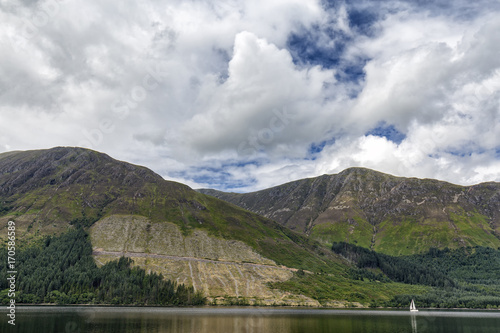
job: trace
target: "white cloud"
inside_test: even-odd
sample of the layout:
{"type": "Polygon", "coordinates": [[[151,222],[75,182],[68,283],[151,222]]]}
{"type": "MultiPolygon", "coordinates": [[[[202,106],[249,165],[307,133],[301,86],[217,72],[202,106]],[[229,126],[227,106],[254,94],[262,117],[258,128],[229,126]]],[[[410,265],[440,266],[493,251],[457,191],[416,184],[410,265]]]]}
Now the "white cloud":
{"type": "MultiPolygon", "coordinates": [[[[356,10],[380,10],[373,34],[367,36],[352,27],[349,3],[327,10],[317,1],[286,0],[133,2],[119,5],[95,1],[80,3],[46,0],[27,5],[2,2],[0,8],[0,150],[45,148],[61,145],[85,145],[124,160],[149,166],[164,176],[194,186],[235,187],[241,190],[258,189],[295,179],[340,171],[349,166],[364,166],[404,176],[433,177],[464,184],[500,179],[498,148],[500,99],[500,12],[493,2],[483,1],[481,6],[458,1],[441,9],[429,3],[421,8],[410,2],[391,1],[376,9],[366,2],[356,3],[356,10]],[[308,59],[298,59],[288,43],[291,34],[305,31],[338,55],[342,63],[355,63],[354,59],[366,59],[365,78],[359,84],[335,79],[340,69],[309,65],[308,59]],[[365,134],[382,122],[393,126],[407,136],[399,145],[387,139],[365,134]],[[321,152],[310,150],[311,145],[321,146],[326,145],[321,152]]],[[[305,40],[303,48],[314,47],[305,40]]]]}
{"type": "MultiPolygon", "coordinates": [[[[270,151],[280,144],[287,144],[293,137],[300,142],[314,140],[318,133],[310,131],[311,124],[321,132],[321,126],[318,122],[318,113],[326,113],[321,107],[324,97],[323,84],[333,80],[333,72],[321,70],[317,67],[302,69],[296,68],[288,51],[281,49],[249,32],[240,32],[235,38],[233,57],[229,63],[227,80],[221,84],[212,83],[206,85],[206,89],[200,93],[200,111],[185,124],[181,133],[188,145],[197,151],[212,152],[227,150],[256,150],[265,149],[270,151]]],[[[291,151],[289,155],[295,155],[291,151]]]]}

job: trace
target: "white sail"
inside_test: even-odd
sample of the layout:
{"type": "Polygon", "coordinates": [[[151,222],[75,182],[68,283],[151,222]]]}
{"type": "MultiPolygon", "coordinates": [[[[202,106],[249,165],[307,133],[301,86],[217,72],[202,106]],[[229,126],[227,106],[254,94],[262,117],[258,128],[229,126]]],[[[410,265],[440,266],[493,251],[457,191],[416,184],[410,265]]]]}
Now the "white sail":
{"type": "Polygon", "coordinates": [[[413,298],[411,301],[410,307],[410,311],[413,312],[417,312],[418,310],[417,311],[413,298]]]}

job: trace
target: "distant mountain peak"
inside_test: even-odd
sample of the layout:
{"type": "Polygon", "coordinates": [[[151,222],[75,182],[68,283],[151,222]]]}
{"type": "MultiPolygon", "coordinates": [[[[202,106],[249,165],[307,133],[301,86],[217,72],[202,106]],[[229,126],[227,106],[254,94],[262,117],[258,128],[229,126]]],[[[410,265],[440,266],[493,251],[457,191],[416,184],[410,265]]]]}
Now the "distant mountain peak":
{"type": "Polygon", "coordinates": [[[87,149],[74,147],[57,147],[50,149],[12,152],[0,154],[0,194],[8,196],[21,194],[31,190],[36,187],[48,185],[63,187],[73,184],[87,184],[93,181],[111,184],[140,182],[145,181],[159,181],[164,179],[149,169],[124,162],[118,161],[103,153],[87,149]]]}

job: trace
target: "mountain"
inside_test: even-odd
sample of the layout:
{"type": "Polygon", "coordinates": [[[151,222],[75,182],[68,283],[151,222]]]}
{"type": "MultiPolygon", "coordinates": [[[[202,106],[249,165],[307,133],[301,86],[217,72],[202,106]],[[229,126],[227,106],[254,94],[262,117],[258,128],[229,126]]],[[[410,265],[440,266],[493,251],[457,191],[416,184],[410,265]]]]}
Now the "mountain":
{"type": "MultiPolygon", "coordinates": [[[[368,301],[367,297],[387,300],[403,292],[424,292],[427,287],[415,287],[389,281],[381,286],[368,281],[351,286],[349,263],[330,249],[271,220],[210,196],[195,191],[183,184],[167,181],[147,168],[116,160],[105,154],[82,148],[57,147],[53,149],[0,153],[0,240],[7,244],[7,221],[15,221],[16,239],[22,257],[27,257],[26,267],[36,271],[29,248],[56,253],[55,244],[63,243],[70,252],[74,250],[68,243],[68,235],[82,235],[73,231],[82,229],[89,235],[94,261],[99,265],[105,265],[123,256],[133,258],[133,264],[151,272],[161,273],[167,279],[193,287],[195,292],[200,291],[213,302],[241,302],[242,298],[258,304],[290,304],[317,305],[332,302],[338,306],[351,301],[368,301]],[[291,291],[290,283],[301,288],[291,291]],[[299,278],[297,271],[307,273],[299,278]],[[308,284],[301,284],[302,279],[308,279],[308,284]],[[347,296],[354,292],[355,297],[347,296]]],[[[25,300],[51,300],[60,297],[44,295],[54,286],[35,287],[42,294],[33,296],[30,290],[20,291],[27,294],[25,300]]],[[[74,264],[82,254],[72,255],[74,264]]],[[[82,250],[87,247],[79,240],[82,250]]],[[[64,269],[58,276],[66,274],[64,269]]],[[[66,267],[67,263],[57,267],[66,267]]],[[[44,280],[50,282],[50,276],[44,280]]]]}
{"type": "Polygon", "coordinates": [[[387,254],[398,255],[421,253],[433,248],[455,248],[480,245],[495,248],[500,247],[500,184],[494,182],[484,183],[472,186],[460,186],[437,180],[397,177],[363,168],[349,168],[340,173],[300,180],[256,192],[241,194],[202,189],[201,193],[211,195],[276,221],[291,229],[302,233],[326,245],[336,242],[347,242],[387,254]]]}
{"type": "MultiPolygon", "coordinates": [[[[59,147],[54,149],[0,153],[0,275],[6,276],[11,267],[7,238],[10,225],[15,224],[16,303],[168,305],[192,305],[205,303],[231,305],[295,305],[340,307],[351,306],[407,306],[409,299],[431,306],[453,307],[460,306],[483,307],[500,306],[499,270],[500,266],[500,251],[483,247],[465,248],[463,252],[433,250],[418,256],[396,257],[341,243],[332,246],[331,239],[344,239],[336,219],[319,223],[321,214],[330,213],[362,225],[363,218],[371,226],[382,225],[387,216],[400,216],[411,209],[404,205],[395,205],[389,213],[381,214],[382,207],[366,207],[370,199],[377,204],[376,193],[361,193],[371,188],[388,194],[399,191],[399,179],[365,170],[351,170],[353,175],[329,183],[327,176],[287,185],[256,199],[254,205],[285,200],[281,210],[272,217],[290,214],[286,224],[301,232],[293,231],[280,223],[209,195],[202,194],[183,184],[167,181],[147,168],[116,160],[105,154],[82,148],[59,147]],[[323,225],[340,230],[325,234],[327,241],[320,237],[323,225]],[[324,209],[313,219],[306,214],[323,205],[324,209]],[[301,216],[309,217],[308,223],[301,226],[301,216]],[[383,185],[374,179],[385,178],[383,185]],[[331,202],[340,207],[327,208],[331,202]],[[366,185],[366,179],[372,179],[371,185],[366,185]]],[[[451,204],[445,205],[445,212],[453,210],[456,220],[462,208],[471,228],[466,231],[480,239],[485,234],[493,235],[496,184],[487,184],[463,194],[450,184],[437,183],[441,189],[449,187],[451,204]],[[477,205],[474,200],[491,204],[477,205]],[[483,229],[472,228],[481,224],[483,229]]],[[[8,279],[0,280],[0,304],[10,303],[8,279]]],[[[353,229],[350,240],[356,241],[357,229],[353,229]]],[[[428,207],[419,201],[417,207],[428,207]]],[[[437,201],[432,197],[425,200],[437,201]]]]}

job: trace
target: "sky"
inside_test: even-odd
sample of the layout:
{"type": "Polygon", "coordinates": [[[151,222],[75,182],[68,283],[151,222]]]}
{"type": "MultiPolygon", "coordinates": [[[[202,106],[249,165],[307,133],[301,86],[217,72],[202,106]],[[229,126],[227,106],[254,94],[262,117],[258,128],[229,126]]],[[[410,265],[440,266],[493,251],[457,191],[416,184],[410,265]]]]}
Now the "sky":
{"type": "Polygon", "coordinates": [[[364,167],[399,176],[438,179],[464,185],[500,180],[500,2],[496,0],[419,1],[241,0],[143,1],[0,0],[0,152],[49,148],[57,146],[80,146],[106,153],[117,159],[148,167],[164,177],[197,188],[209,188],[237,192],[255,191],[303,178],[336,173],[350,167],[364,167]]]}

